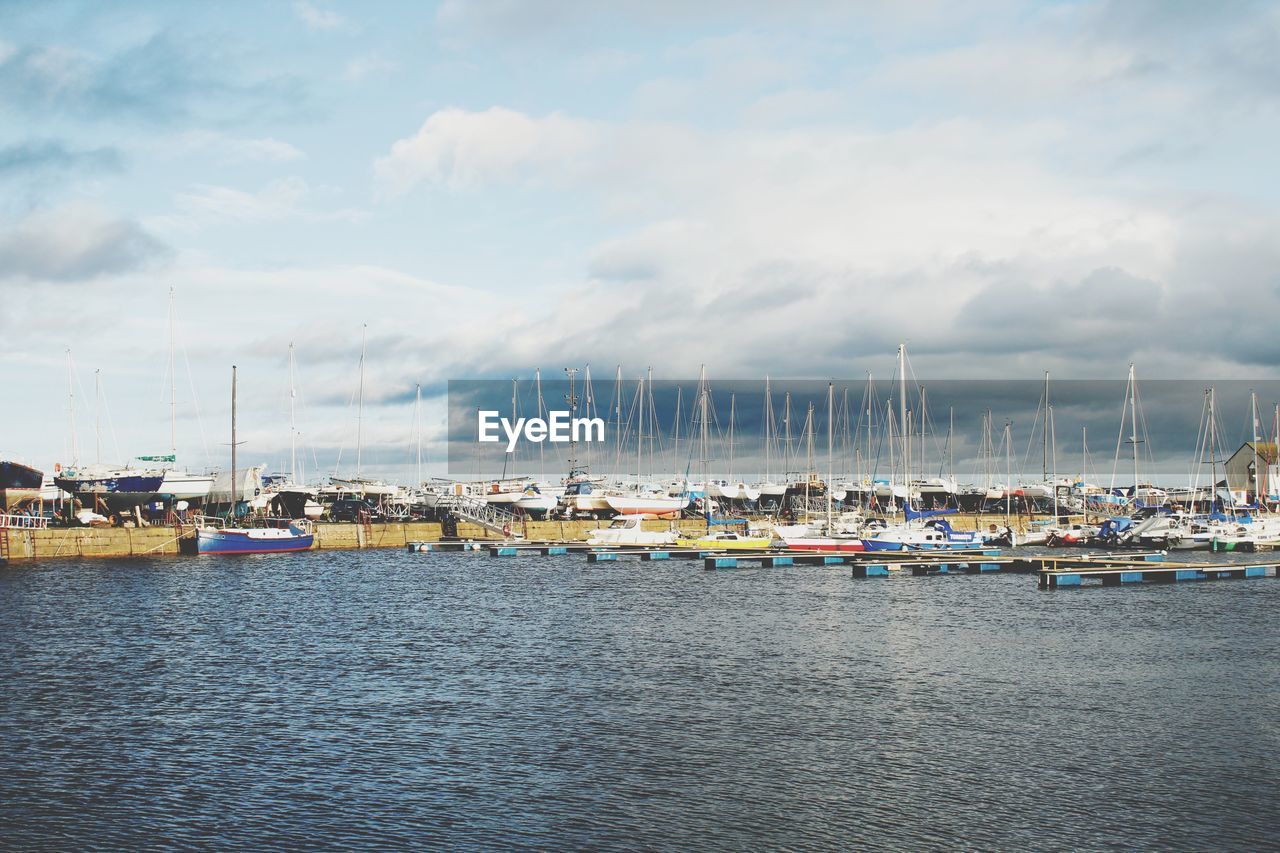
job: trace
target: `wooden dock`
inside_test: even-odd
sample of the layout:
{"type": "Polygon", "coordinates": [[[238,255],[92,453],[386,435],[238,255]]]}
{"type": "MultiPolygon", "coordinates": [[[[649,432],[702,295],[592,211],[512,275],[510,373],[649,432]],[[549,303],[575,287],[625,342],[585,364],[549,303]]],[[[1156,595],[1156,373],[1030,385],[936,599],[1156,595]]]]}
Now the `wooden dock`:
{"type": "Polygon", "coordinates": [[[1046,566],[1039,571],[1039,585],[1043,590],[1084,586],[1085,580],[1100,581],[1103,586],[1115,586],[1146,583],[1173,583],[1191,581],[1277,577],[1278,563],[1248,564],[1211,564],[1158,561],[1132,561],[1128,562],[1095,560],[1074,565],[1058,565],[1046,566]]]}

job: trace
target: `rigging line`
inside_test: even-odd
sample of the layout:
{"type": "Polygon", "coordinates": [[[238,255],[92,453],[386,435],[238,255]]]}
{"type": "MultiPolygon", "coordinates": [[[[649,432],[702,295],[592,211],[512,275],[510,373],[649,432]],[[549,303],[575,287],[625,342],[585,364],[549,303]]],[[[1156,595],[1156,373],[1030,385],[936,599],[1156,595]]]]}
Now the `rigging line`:
{"type": "Polygon", "coordinates": [[[198,396],[196,392],[196,387],[187,349],[185,343],[181,348],[191,394],[193,411],[196,417],[198,431],[200,435],[202,451],[205,458],[205,471],[211,470],[213,463],[210,446],[200,410],[198,396]]]}
{"type": "Polygon", "coordinates": [[[99,373],[98,380],[102,389],[101,396],[101,404],[106,415],[108,427],[112,437],[112,442],[115,449],[116,458],[123,463],[125,461],[122,455],[113,421],[111,415],[108,398],[99,373]]]}
{"type": "Polygon", "coordinates": [[[1021,462],[1020,473],[1020,479],[1030,463],[1030,454],[1038,428],[1047,430],[1047,411],[1045,408],[1045,396],[1042,391],[1039,401],[1032,427],[1028,436],[1027,447],[1021,462]],[[1042,411],[1046,411],[1043,425],[1042,427],[1041,416],[1042,411]]]}
{"type": "MultiPolygon", "coordinates": [[[[348,401],[346,416],[348,427],[339,443],[338,452],[334,462],[333,477],[338,474],[346,445],[346,438],[349,433],[349,428],[352,418],[352,411],[356,403],[356,398],[359,392],[358,385],[352,388],[348,401]]],[[[363,366],[363,354],[361,360],[361,370],[363,366]]]]}

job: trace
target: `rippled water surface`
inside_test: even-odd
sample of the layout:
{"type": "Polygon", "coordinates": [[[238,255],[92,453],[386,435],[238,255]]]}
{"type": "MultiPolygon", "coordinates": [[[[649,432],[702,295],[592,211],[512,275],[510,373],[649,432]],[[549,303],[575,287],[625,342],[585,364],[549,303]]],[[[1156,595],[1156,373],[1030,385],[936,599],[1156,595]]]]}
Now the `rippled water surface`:
{"type": "Polygon", "coordinates": [[[806,567],[708,572],[689,562],[588,565],[582,556],[513,558],[388,551],[142,561],[49,562],[0,568],[0,839],[3,846],[324,845],[735,848],[1256,848],[1276,845],[1280,746],[1280,580],[1226,581],[1136,588],[1041,591],[1032,576],[852,579],[847,569],[806,567]]]}

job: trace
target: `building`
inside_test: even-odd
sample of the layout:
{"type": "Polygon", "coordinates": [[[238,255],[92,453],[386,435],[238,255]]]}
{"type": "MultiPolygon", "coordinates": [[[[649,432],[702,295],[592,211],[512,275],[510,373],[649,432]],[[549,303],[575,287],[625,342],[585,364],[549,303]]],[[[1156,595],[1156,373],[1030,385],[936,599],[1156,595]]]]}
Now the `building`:
{"type": "Polygon", "coordinates": [[[1280,486],[1280,480],[1275,479],[1277,463],[1277,444],[1270,442],[1258,442],[1256,453],[1258,465],[1261,470],[1260,481],[1257,485],[1260,489],[1255,488],[1254,475],[1255,453],[1253,442],[1245,442],[1227,461],[1225,465],[1227,486],[1233,492],[1248,492],[1251,497],[1259,491],[1264,495],[1270,494],[1268,486],[1280,486]]]}

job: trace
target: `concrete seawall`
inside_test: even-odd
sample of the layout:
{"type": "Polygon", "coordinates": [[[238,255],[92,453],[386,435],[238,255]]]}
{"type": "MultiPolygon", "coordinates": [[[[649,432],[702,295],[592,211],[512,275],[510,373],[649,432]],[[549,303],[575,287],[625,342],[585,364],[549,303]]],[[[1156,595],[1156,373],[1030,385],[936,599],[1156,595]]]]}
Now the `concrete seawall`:
{"type": "MultiPolygon", "coordinates": [[[[6,539],[6,547],[0,551],[12,560],[72,558],[170,556],[188,551],[194,532],[191,526],[179,527],[113,528],[53,528],[38,530],[0,529],[0,535],[6,539]]],[[[357,524],[316,524],[313,550],[404,547],[408,541],[433,541],[441,538],[441,524],[433,522],[373,524],[368,530],[357,524]]]]}
{"type": "MultiPolygon", "coordinates": [[[[0,555],[7,554],[12,561],[33,559],[162,556],[190,553],[195,530],[188,526],[180,529],[172,527],[120,528],[54,528],[39,530],[1,529],[0,555]]],[[[435,541],[442,538],[442,525],[436,522],[375,523],[366,530],[362,525],[325,523],[315,525],[315,550],[404,547],[409,541],[435,541]]],[[[585,541],[592,530],[608,525],[608,521],[581,520],[569,521],[529,521],[512,529],[512,535],[534,541],[585,541]]],[[[946,517],[956,530],[986,529],[989,524],[1004,525],[1003,516],[983,516],[964,514],[946,517]]],[[[458,522],[455,533],[461,539],[502,540],[503,536],[473,523],[458,522]]],[[[675,528],[683,534],[696,535],[705,530],[705,522],[699,519],[686,519],[674,522],[675,528]]],[[[645,530],[662,531],[671,529],[671,521],[652,520],[643,522],[645,530]]],[[[1014,517],[1011,524],[1018,533],[1025,533],[1028,519],[1014,517]]]]}

